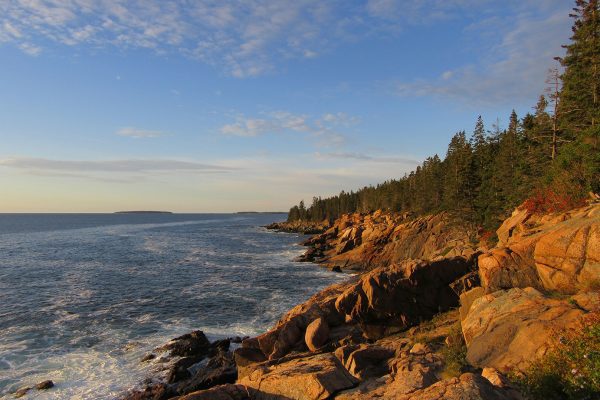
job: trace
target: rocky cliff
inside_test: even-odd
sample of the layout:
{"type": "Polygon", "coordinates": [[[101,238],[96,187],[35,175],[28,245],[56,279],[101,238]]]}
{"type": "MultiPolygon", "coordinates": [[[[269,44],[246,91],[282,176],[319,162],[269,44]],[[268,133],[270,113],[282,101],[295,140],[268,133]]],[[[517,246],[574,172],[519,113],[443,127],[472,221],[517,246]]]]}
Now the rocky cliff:
{"type": "Polygon", "coordinates": [[[310,248],[299,260],[315,262],[331,267],[340,267],[341,269],[366,270],[401,262],[408,259],[416,259],[433,260],[438,258],[459,256],[468,257],[474,253],[478,244],[476,240],[477,234],[472,228],[447,213],[416,217],[409,213],[397,214],[378,211],[371,214],[346,214],[336,221],[324,232],[311,238],[303,243],[310,248]]]}
{"type": "MultiPolygon", "coordinates": [[[[507,379],[506,374],[526,373],[532,362],[543,358],[553,348],[557,332],[568,330],[579,332],[591,316],[597,316],[600,310],[600,204],[595,203],[571,212],[549,215],[536,215],[519,208],[497,231],[499,242],[492,250],[475,244],[472,233],[445,214],[418,218],[381,213],[344,216],[321,234],[310,239],[309,257],[326,264],[364,270],[361,274],[326,289],[291,310],[269,331],[257,337],[247,339],[232,353],[238,375],[227,384],[185,394],[180,399],[391,399],[522,399],[522,389],[507,379]]],[[[221,346],[222,357],[232,354],[221,346]]],[[[219,346],[204,343],[205,348],[215,347],[217,355],[219,346]]]]}

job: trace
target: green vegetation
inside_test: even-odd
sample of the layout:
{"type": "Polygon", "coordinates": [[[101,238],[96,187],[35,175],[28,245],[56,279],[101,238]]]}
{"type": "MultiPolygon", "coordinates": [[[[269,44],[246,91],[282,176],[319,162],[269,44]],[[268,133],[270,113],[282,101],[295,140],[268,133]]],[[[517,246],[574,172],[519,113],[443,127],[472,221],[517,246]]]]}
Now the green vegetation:
{"type": "Polygon", "coordinates": [[[457,377],[463,373],[468,366],[468,363],[466,359],[467,350],[462,333],[460,322],[457,322],[452,328],[447,338],[447,342],[446,346],[442,348],[442,353],[444,360],[444,367],[442,374],[444,378],[457,377]]]}
{"type": "Polygon", "coordinates": [[[331,220],[350,212],[369,212],[380,209],[402,212],[407,211],[423,214],[445,210],[455,213],[463,219],[488,229],[493,228],[516,206],[533,195],[531,206],[537,211],[566,209],[577,205],[591,191],[600,192],[600,0],[577,0],[572,16],[574,20],[573,33],[564,58],[558,58],[562,72],[557,68],[551,70],[546,81],[549,85],[546,95],[541,95],[534,112],[519,118],[513,110],[506,130],[495,124],[487,131],[480,116],[471,135],[460,131],[451,138],[444,160],[437,155],[428,158],[412,172],[399,179],[349,192],[342,191],[339,195],[323,199],[315,197],[308,209],[303,202],[289,210],[288,220],[331,220]]]}
{"type": "Polygon", "coordinates": [[[556,345],[540,360],[533,362],[524,374],[514,374],[511,378],[519,385],[523,392],[533,399],[553,400],[564,399],[595,399],[600,397],[600,318],[596,315],[587,319],[586,326],[578,332],[573,331],[565,332],[557,336],[556,345]]]}

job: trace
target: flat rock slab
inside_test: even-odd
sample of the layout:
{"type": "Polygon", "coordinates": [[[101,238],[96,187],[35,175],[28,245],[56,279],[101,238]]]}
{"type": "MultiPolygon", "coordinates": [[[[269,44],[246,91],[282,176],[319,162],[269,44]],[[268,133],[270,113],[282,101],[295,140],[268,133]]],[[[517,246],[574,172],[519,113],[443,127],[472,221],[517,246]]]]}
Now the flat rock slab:
{"type": "Polygon", "coordinates": [[[481,297],[475,300],[462,324],[463,335],[467,344],[467,361],[477,367],[492,367],[504,372],[514,368],[521,369],[526,368],[530,362],[544,355],[551,343],[552,333],[557,330],[575,325],[586,312],[568,301],[548,298],[533,288],[519,289],[515,288],[505,291],[498,291],[481,297]]]}
{"type": "Polygon", "coordinates": [[[295,359],[281,364],[269,365],[264,364],[259,366],[250,374],[239,381],[240,384],[256,389],[255,400],[289,399],[300,400],[314,400],[327,399],[334,394],[342,390],[352,388],[357,384],[357,380],[344,368],[339,360],[333,354],[322,354],[313,356],[295,359]]]}
{"type": "Polygon", "coordinates": [[[252,390],[241,385],[235,384],[227,384],[225,385],[217,386],[211,389],[198,391],[184,396],[174,398],[171,400],[245,400],[253,398],[252,390]]]}
{"type": "Polygon", "coordinates": [[[467,373],[457,378],[452,378],[438,382],[424,389],[416,391],[410,394],[396,397],[397,400],[522,400],[521,396],[512,390],[497,387],[493,385],[486,379],[479,375],[467,373]]]}

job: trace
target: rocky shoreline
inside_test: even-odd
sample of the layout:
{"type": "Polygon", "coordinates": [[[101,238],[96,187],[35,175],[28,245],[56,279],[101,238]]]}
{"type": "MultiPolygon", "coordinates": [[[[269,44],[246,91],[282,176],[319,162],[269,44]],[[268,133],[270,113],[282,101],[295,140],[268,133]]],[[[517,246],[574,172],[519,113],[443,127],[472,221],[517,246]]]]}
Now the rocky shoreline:
{"type": "MultiPolygon", "coordinates": [[[[382,213],[346,215],[332,224],[322,225],[319,233],[304,242],[309,247],[302,260],[359,272],[344,282],[328,287],[286,313],[271,330],[255,338],[235,338],[210,342],[200,330],[178,337],[141,360],[163,366],[161,375],[123,397],[128,400],[159,399],[199,400],[286,399],[521,399],[526,397],[521,388],[509,379],[526,372],[533,361],[541,359],[553,348],[557,332],[580,332],[587,322],[600,320],[600,203],[592,202],[587,206],[564,213],[537,215],[519,207],[497,230],[498,243],[494,246],[474,239],[475,233],[446,214],[418,217],[382,213]]],[[[276,224],[271,229],[307,231],[309,225],[276,224]]]]}

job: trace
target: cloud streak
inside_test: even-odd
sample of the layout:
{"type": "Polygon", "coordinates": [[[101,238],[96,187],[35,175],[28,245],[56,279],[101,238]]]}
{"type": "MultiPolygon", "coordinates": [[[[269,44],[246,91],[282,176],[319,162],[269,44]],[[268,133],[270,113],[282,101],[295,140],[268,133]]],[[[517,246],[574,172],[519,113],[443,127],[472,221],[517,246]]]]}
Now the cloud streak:
{"type": "Polygon", "coordinates": [[[392,156],[374,156],[362,153],[346,152],[342,152],[320,153],[318,152],[314,155],[320,160],[326,160],[330,159],[341,160],[349,160],[370,162],[379,163],[395,163],[404,164],[415,165],[420,162],[415,159],[406,157],[392,156]]]}
{"type": "Polygon", "coordinates": [[[349,6],[344,0],[321,1],[317,0],[272,1],[256,0],[200,0],[191,2],[184,0],[9,0],[0,2],[0,42],[11,43],[30,55],[38,55],[49,48],[52,43],[67,46],[87,45],[95,50],[110,48],[130,49],[135,48],[151,49],[159,54],[180,53],[214,66],[228,75],[240,78],[257,76],[276,70],[280,64],[292,59],[312,59],[328,52],[342,43],[381,34],[397,34],[407,27],[429,24],[468,15],[476,15],[479,20],[501,9],[525,13],[532,10],[556,9],[565,0],[508,0],[501,2],[490,0],[365,0],[349,6]]]}
{"type": "Polygon", "coordinates": [[[285,111],[278,111],[269,113],[259,118],[250,118],[243,116],[238,116],[236,122],[222,126],[219,133],[226,136],[255,137],[267,134],[296,133],[300,133],[315,141],[320,145],[329,146],[339,146],[345,143],[345,136],[339,129],[346,129],[358,124],[360,120],[359,118],[350,116],[344,113],[328,113],[316,118],[312,118],[306,115],[296,114],[285,111]]]}
{"type": "Polygon", "coordinates": [[[120,129],[116,133],[117,135],[135,138],[155,138],[160,137],[165,135],[163,132],[157,131],[139,129],[132,127],[125,127],[120,129]]]}
{"type": "Polygon", "coordinates": [[[314,58],[327,46],[325,39],[333,31],[329,24],[336,22],[329,6],[317,0],[306,0],[267,2],[260,0],[251,0],[241,3],[234,0],[208,0],[191,2],[184,0],[148,0],[140,1],[118,0],[11,0],[0,2],[0,42],[12,43],[28,54],[37,55],[53,43],[68,46],[88,45],[95,49],[114,47],[125,49],[136,48],[149,49],[161,54],[177,52],[223,69],[226,74],[241,78],[260,75],[273,70],[275,59],[314,58]]]}
{"type": "MultiPolygon", "coordinates": [[[[523,11],[515,16],[503,18],[495,17],[483,20],[466,28],[468,33],[483,37],[498,37],[497,43],[482,51],[482,56],[477,62],[441,73],[439,77],[434,79],[419,79],[412,81],[397,81],[393,86],[396,94],[407,97],[420,96],[430,96],[455,99],[477,105],[514,104],[515,99],[529,99],[543,92],[543,73],[553,65],[553,57],[564,53],[560,46],[568,41],[572,21],[568,18],[569,4],[564,4],[560,7],[545,8],[541,5],[541,15],[533,16],[529,12],[532,6],[526,7],[529,2],[525,1],[523,5],[523,11]]],[[[546,6],[554,1],[549,0],[546,6]]]]}
{"type": "Polygon", "coordinates": [[[19,158],[12,158],[0,159],[0,167],[5,167],[31,171],[57,172],[64,173],[80,172],[97,173],[143,173],[166,172],[203,173],[227,173],[235,170],[235,168],[209,164],[187,161],[159,159],[136,159],[114,160],[61,160],[41,158],[32,158],[23,157],[19,158]]]}

